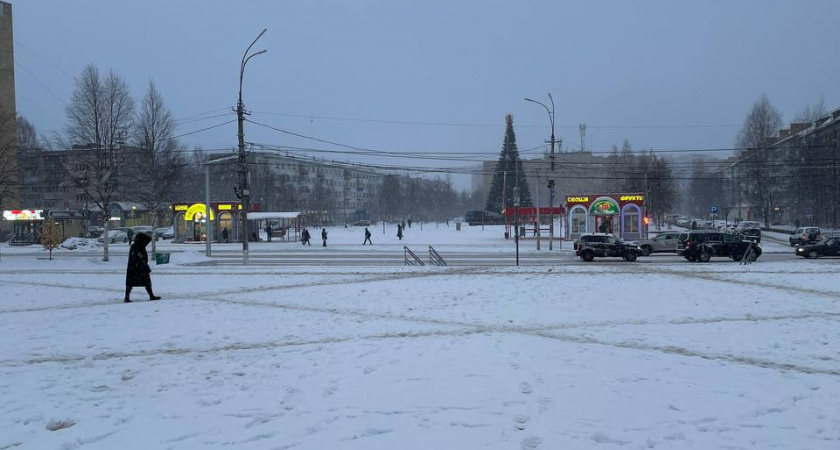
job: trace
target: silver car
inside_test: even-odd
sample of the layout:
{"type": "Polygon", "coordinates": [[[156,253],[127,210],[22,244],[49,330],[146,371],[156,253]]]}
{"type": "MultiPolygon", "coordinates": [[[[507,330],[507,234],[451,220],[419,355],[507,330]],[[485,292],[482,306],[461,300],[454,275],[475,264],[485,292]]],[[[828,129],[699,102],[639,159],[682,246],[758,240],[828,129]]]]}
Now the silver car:
{"type": "Polygon", "coordinates": [[[642,251],[641,256],[648,256],[653,253],[676,253],[678,240],[680,233],[678,232],[663,232],[652,238],[639,241],[639,245],[642,251]]]}

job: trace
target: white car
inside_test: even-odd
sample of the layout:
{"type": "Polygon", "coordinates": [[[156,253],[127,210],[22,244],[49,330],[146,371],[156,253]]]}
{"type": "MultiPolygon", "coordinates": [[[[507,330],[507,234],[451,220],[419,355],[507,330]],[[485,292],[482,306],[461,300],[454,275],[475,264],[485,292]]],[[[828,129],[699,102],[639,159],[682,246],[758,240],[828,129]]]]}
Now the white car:
{"type": "Polygon", "coordinates": [[[154,230],[154,233],[157,238],[166,240],[174,238],[174,232],[173,227],[165,227],[163,228],[158,228],[154,230]]]}
{"type": "MultiPolygon", "coordinates": [[[[129,241],[128,235],[124,231],[116,230],[112,230],[108,232],[108,237],[109,243],[128,243],[129,241]]],[[[104,236],[100,236],[98,240],[100,242],[104,242],[104,236]]]]}

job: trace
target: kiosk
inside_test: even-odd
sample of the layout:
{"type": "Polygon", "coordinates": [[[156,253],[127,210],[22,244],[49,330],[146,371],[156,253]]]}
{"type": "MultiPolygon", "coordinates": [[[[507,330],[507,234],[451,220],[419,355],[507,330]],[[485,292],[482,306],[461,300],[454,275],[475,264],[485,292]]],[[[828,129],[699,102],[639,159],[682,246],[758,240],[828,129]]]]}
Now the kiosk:
{"type": "Polygon", "coordinates": [[[648,235],[644,219],[645,215],[645,195],[641,193],[622,193],[618,194],[591,194],[569,195],[566,199],[566,206],[568,213],[567,239],[578,239],[581,234],[602,232],[614,234],[624,240],[632,240],[644,238],[648,235]]]}

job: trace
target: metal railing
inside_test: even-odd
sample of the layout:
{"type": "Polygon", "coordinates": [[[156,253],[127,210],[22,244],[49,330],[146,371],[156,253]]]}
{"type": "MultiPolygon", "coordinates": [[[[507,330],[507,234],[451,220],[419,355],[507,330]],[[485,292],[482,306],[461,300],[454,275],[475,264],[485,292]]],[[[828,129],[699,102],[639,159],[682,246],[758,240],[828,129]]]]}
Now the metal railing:
{"type": "Polygon", "coordinates": [[[446,262],[435,249],[431,246],[429,246],[429,257],[430,265],[443,266],[447,266],[446,262]]]}
{"type": "Polygon", "coordinates": [[[409,265],[416,266],[416,265],[423,266],[425,265],[421,259],[406,246],[404,246],[404,259],[405,265],[409,265]]]}
{"type": "Polygon", "coordinates": [[[746,249],[744,254],[741,259],[740,264],[743,265],[751,265],[753,261],[757,260],[757,253],[754,248],[755,242],[750,242],[746,249]]]}

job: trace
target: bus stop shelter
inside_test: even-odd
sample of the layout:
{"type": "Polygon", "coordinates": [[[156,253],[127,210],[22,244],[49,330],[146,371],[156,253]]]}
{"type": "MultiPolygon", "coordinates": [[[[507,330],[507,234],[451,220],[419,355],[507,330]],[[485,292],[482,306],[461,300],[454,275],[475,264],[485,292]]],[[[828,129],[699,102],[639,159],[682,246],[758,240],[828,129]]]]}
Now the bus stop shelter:
{"type": "Polygon", "coordinates": [[[299,241],[299,229],[298,222],[301,212],[249,212],[247,216],[249,221],[255,222],[258,227],[260,234],[265,231],[267,226],[271,226],[272,230],[272,240],[289,241],[299,241]]]}

